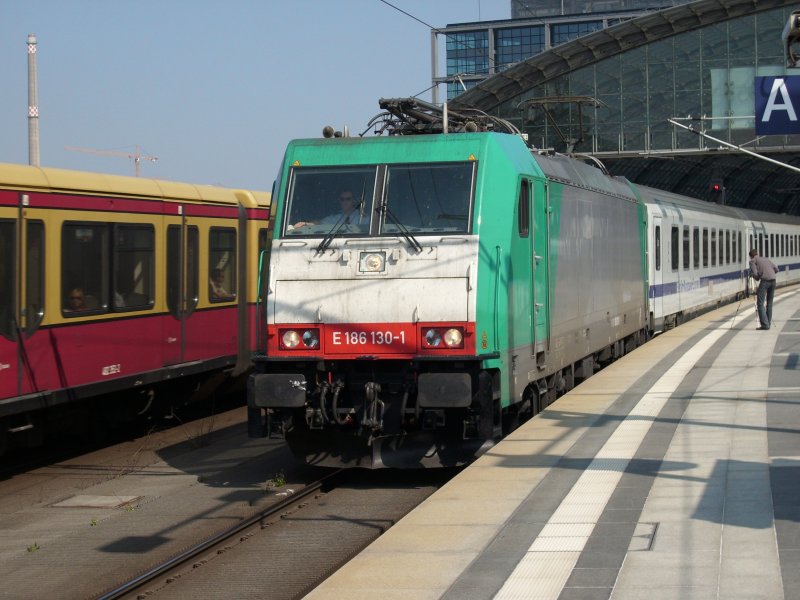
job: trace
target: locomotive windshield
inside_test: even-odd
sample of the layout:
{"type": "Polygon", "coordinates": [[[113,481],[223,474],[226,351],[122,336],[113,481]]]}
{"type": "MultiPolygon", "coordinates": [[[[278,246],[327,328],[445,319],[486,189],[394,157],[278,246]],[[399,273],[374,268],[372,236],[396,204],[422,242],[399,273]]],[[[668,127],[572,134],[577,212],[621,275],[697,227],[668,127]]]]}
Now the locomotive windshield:
{"type": "Polygon", "coordinates": [[[284,229],[284,236],[346,236],[469,233],[475,162],[411,164],[356,167],[322,167],[294,168],[291,175],[284,229]],[[382,183],[376,193],[376,181],[382,183]]]}

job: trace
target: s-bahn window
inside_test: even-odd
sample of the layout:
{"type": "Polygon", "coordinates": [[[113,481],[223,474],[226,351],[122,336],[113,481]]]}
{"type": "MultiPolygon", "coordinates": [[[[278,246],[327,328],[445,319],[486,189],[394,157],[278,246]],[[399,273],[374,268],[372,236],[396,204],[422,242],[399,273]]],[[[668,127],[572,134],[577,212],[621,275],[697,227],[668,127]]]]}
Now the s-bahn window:
{"type": "Polygon", "coordinates": [[[386,210],[380,212],[380,234],[394,235],[406,230],[412,233],[469,233],[474,170],[475,162],[401,165],[387,165],[383,202],[386,210]]]}
{"type": "Polygon", "coordinates": [[[528,180],[524,180],[521,182],[518,206],[518,229],[520,237],[528,237],[529,233],[530,199],[528,180]]]}
{"type": "Polygon", "coordinates": [[[283,235],[292,237],[303,236],[322,237],[334,231],[340,236],[353,235],[363,235],[369,232],[373,209],[377,166],[360,166],[356,167],[296,167],[291,170],[289,188],[284,216],[283,235]]]}
{"type": "Polygon", "coordinates": [[[670,249],[671,259],[671,268],[673,271],[677,271],[679,267],[679,251],[680,247],[679,243],[679,228],[674,225],[671,229],[671,245],[670,249]]]}
{"type": "Polygon", "coordinates": [[[703,241],[702,248],[703,246],[703,258],[702,262],[704,267],[708,267],[709,261],[710,252],[709,243],[709,235],[708,228],[704,227],[702,231],[703,241]]]}
{"type": "Polygon", "coordinates": [[[15,323],[14,319],[15,309],[15,302],[14,292],[16,288],[15,271],[16,226],[14,220],[0,220],[0,335],[10,339],[14,338],[15,323]]]}
{"type": "Polygon", "coordinates": [[[725,251],[725,263],[730,265],[731,259],[731,247],[730,230],[725,230],[724,235],[725,233],[725,245],[724,243],[725,248],[724,253],[725,251]]]}
{"type": "Polygon", "coordinates": [[[227,302],[235,300],[236,294],[236,230],[232,228],[211,227],[209,234],[209,301],[214,302],[227,302]]]}
{"type": "Polygon", "coordinates": [[[108,308],[110,261],[109,250],[109,225],[104,223],[88,222],[65,222],[62,229],[61,278],[63,300],[62,311],[65,316],[70,317],[106,312],[108,308]]]}
{"type": "Polygon", "coordinates": [[[111,298],[112,305],[115,310],[128,311],[150,309],[154,304],[154,228],[150,225],[129,225],[115,224],[113,234],[114,243],[112,285],[113,292],[111,298]]]}
{"type": "Polygon", "coordinates": [[[44,294],[45,290],[44,265],[44,225],[42,221],[27,221],[25,244],[25,326],[27,334],[32,334],[41,322],[44,316],[44,294]]]}
{"type": "Polygon", "coordinates": [[[182,313],[189,314],[193,312],[199,302],[199,265],[197,257],[199,256],[199,231],[197,226],[187,226],[183,232],[185,239],[182,243],[182,227],[178,225],[170,225],[167,230],[166,289],[167,308],[174,317],[179,318],[182,313]]]}
{"type": "Polygon", "coordinates": [[[655,270],[657,271],[661,270],[661,226],[656,226],[654,230],[654,235],[655,261],[655,270]]]}
{"type": "Polygon", "coordinates": [[[699,269],[700,263],[700,242],[699,227],[693,227],[692,260],[693,266],[695,269],[699,269]]]}
{"type": "Polygon", "coordinates": [[[689,270],[690,266],[690,230],[689,226],[683,226],[683,270],[689,270]]]}

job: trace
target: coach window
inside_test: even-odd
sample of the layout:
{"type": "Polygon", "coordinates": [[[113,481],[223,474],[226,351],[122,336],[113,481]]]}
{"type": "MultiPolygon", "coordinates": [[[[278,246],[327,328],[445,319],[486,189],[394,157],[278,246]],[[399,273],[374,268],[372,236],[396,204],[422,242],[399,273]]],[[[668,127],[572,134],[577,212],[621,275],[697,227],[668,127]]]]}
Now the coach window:
{"type": "Polygon", "coordinates": [[[209,237],[209,301],[214,302],[226,302],[233,301],[236,296],[236,230],[232,228],[211,227],[209,237]]]}
{"type": "Polygon", "coordinates": [[[26,248],[25,271],[25,310],[24,321],[27,335],[32,334],[38,327],[44,316],[44,292],[45,288],[44,267],[44,226],[42,220],[27,221],[25,244],[26,248]]]}
{"type": "Polygon", "coordinates": [[[518,208],[518,228],[519,236],[524,238],[529,236],[529,208],[530,204],[529,193],[529,185],[527,180],[521,181],[518,208]]]}
{"type": "Polygon", "coordinates": [[[710,250],[709,247],[709,235],[708,228],[704,227],[702,231],[703,239],[703,245],[702,243],[703,251],[703,259],[702,261],[703,267],[708,267],[709,263],[710,250]]]}
{"type": "Polygon", "coordinates": [[[700,263],[700,242],[699,227],[694,227],[692,232],[693,236],[692,243],[692,262],[694,269],[699,269],[700,263]]]}
{"type": "Polygon", "coordinates": [[[65,316],[73,317],[87,314],[96,314],[106,311],[108,307],[109,243],[109,226],[103,223],[89,222],[66,222],[62,229],[62,275],[61,279],[63,300],[62,311],[65,316]]]}
{"type": "Polygon", "coordinates": [[[690,266],[690,230],[689,226],[683,226],[683,270],[689,270],[690,266]]]}
{"type": "Polygon", "coordinates": [[[740,263],[742,262],[742,234],[740,230],[737,234],[738,246],[737,244],[738,251],[737,258],[737,262],[740,263]]]}
{"type": "Polygon", "coordinates": [[[0,335],[10,339],[14,339],[14,321],[15,303],[14,292],[16,288],[14,275],[16,236],[15,222],[10,220],[0,220],[0,335]]]}
{"type": "Polygon", "coordinates": [[[673,271],[677,271],[679,267],[679,252],[680,246],[679,229],[676,225],[671,228],[671,246],[670,250],[671,260],[671,268],[673,271]]]}
{"type": "Polygon", "coordinates": [[[150,309],[154,304],[154,228],[150,225],[114,225],[113,280],[112,306],[116,310],[129,311],[150,309]]]}
{"type": "Polygon", "coordinates": [[[718,249],[717,242],[717,232],[716,228],[711,228],[711,267],[716,266],[717,262],[718,249]]]}
{"type": "Polygon", "coordinates": [[[661,237],[660,233],[661,227],[657,225],[654,230],[655,238],[654,242],[655,250],[655,270],[657,271],[661,270],[661,237]]]}
{"type": "MultiPolygon", "coordinates": [[[[725,253],[724,260],[725,264],[730,264],[731,260],[731,247],[730,230],[724,230],[724,237],[725,238],[724,245],[724,255],[725,253]]],[[[721,259],[721,265],[722,263],[722,257],[721,259]]],[[[722,245],[722,239],[721,242],[722,245]]]]}

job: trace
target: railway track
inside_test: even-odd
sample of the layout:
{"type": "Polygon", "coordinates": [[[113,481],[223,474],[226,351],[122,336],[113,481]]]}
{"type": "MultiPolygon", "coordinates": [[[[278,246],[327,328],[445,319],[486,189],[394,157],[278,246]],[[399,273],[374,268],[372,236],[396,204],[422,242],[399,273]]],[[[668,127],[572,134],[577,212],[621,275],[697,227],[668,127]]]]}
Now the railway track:
{"type": "Polygon", "coordinates": [[[261,511],[246,521],[217,536],[198,544],[98,597],[104,600],[114,598],[170,598],[190,598],[197,600],[225,597],[283,600],[301,598],[383,533],[453,476],[456,471],[379,472],[344,470],[335,472],[307,486],[290,497],[261,511]]]}
{"type": "Polygon", "coordinates": [[[134,577],[114,588],[98,596],[98,600],[114,600],[122,598],[133,598],[147,596],[164,588],[179,578],[190,562],[193,568],[203,565],[204,557],[213,556],[228,550],[235,544],[243,542],[263,528],[266,521],[296,509],[308,498],[323,491],[325,487],[335,485],[336,481],[342,477],[342,470],[337,470],[306,486],[297,492],[293,492],[283,500],[266,508],[225,531],[193,545],[177,555],[159,563],[147,571],[134,577]]]}

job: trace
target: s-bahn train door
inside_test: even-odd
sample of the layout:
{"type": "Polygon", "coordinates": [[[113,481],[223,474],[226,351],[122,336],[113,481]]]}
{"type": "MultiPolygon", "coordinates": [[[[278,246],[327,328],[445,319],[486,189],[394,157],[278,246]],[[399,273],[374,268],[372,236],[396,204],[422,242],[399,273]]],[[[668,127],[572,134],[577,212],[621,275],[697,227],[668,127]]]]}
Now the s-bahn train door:
{"type": "Polygon", "coordinates": [[[47,335],[39,330],[44,316],[44,221],[31,213],[36,211],[27,208],[28,195],[22,194],[19,199],[18,219],[0,219],[0,341],[0,398],[40,393],[47,384],[42,372],[42,366],[53,364],[48,360],[50,344],[47,335]]]}
{"type": "Polygon", "coordinates": [[[167,230],[166,284],[166,298],[169,315],[164,319],[163,331],[164,347],[164,365],[177,364],[185,361],[187,321],[195,310],[199,300],[199,232],[197,226],[189,224],[185,216],[181,216],[177,221],[168,223],[167,230]]]}
{"type": "MultiPolygon", "coordinates": [[[[7,211],[5,207],[0,206],[0,390],[0,400],[18,395],[18,355],[16,321],[16,308],[18,299],[16,269],[16,255],[17,223],[11,210],[7,211]]],[[[2,444],[2,433],[0,433],[0,444],[2,444]]]]}

